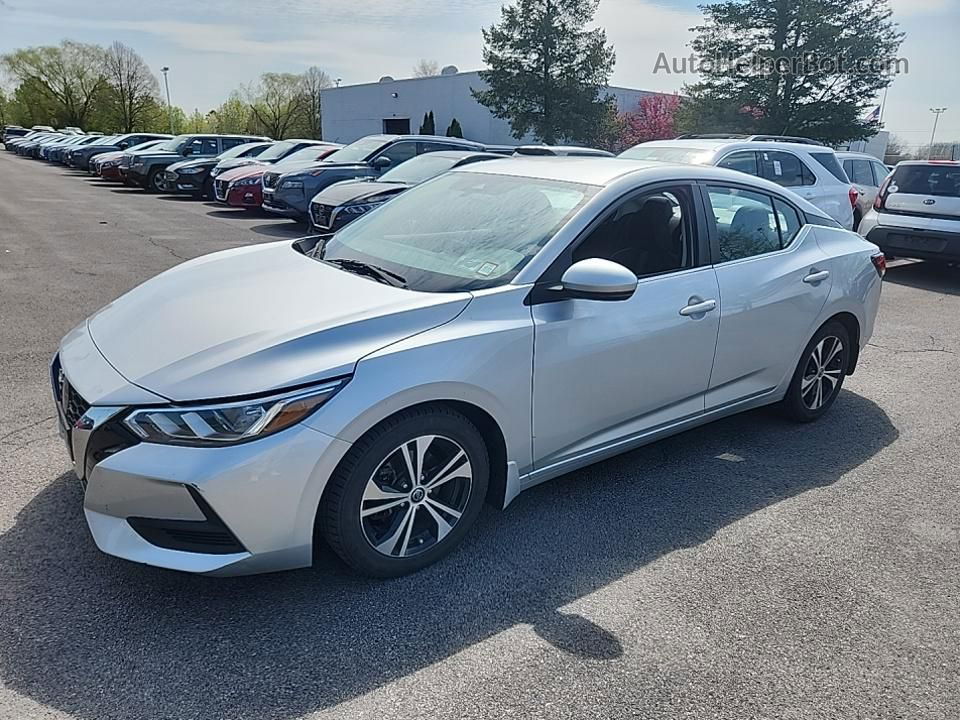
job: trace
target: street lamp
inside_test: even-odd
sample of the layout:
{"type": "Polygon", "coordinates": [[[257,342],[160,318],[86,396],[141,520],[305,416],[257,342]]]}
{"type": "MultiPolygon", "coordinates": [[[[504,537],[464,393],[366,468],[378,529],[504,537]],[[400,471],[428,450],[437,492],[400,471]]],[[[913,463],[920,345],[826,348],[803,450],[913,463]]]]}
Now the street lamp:
{"type": "Polygon", "coordinates": [[[168,78],[169,67],[165,66],[161,68],[164,79],[164,83],[166,91],[166,95],[168,110],[168,117],[171,135],[175,134],[174,131],[174,127],[172,111],[172,107],[170,99],[170,94],[168,78]]]}
{"type": "Polygon", "coordinates": [[[935,114],[935,119],[931,136],[927,159],[930,160],[932,156],[937,128],[940,115],[944,113],[949,108],[943,107],[939,108],[930,108],[930,111],[935,114]]]}

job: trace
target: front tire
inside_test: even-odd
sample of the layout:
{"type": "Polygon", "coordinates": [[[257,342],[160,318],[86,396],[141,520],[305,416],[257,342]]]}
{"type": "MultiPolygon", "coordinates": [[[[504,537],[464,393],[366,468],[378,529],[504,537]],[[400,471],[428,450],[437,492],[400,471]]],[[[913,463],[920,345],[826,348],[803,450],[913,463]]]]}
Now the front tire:
{"type": "Polygon", "coordinates": [[[318,521],[327,544],[354,570],[375,577],[395,577],[416,571],[446,556],[463,540],[480,513],[489,481],[489,461],[486,446],[478,430],[465,416],[446,406],[428,406],[405,411],[381,423],[361,438],[346,455],[331,478],[319,510],[318,521]]]}
{"type": "Polygon", "coordinates": [[[851,340],[846,327],[838,321],[830,321],[819,330],[804,349],[785,397],[781,405],[787,416],[798,422],[811,422],[820,418],[836,400],[848,371],[851,354],[851,340]]]}
{"type": "Polygon", "coordinates": [[[163,183],[163,174],[164,170],[161,168],[153,168],[148,174],[143,187],[147,192],[156,193],[160,193],[164,191],[165,187],[163,183]]]}

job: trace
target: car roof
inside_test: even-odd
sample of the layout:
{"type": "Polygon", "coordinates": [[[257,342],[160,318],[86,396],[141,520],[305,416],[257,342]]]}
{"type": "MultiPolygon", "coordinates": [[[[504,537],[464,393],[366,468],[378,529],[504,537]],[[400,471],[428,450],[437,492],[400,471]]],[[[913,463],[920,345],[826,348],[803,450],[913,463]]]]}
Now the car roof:
{"type": "Polygon", "coordinates": [[[852,159],[862,159],[875,161],[882,164],[884,162],[872,154],[856,151],[843,151],[837,150],[836,154],[839,158],[852,159]]]}
{"type": "Polygon", "coordinates": [[[909,161],[900,161],[896,166],[932,166],[930,167],[945,166],[951,167],[960,166],[960,161],[944,160],[911,160],[909,161]]]}
{"type": "MultiPolygon", "coordinates": [[[[419,155],[416,157],[438,157],[456,160],[473,157],[489,157],[499,159],[503,159],[503,155],[480,150],[446,150],[442,151],[436,151],[419,155]]],[[[404,164],[401,163],[396,166],[399,167],[404,164]]]]}
{"type": "Polygon", "coordinates": [[[783,142],[739,139],[694,138],[692,139],[678,139],[649,141],[633,147],[651,146],[659,146],[676,147],[714,151],[733,149],[767,149],[788,151],[793,150],[804,150],[810,152],[834,152],[831,148],[821,145],[811,145],[794,142],[783,142]]]}

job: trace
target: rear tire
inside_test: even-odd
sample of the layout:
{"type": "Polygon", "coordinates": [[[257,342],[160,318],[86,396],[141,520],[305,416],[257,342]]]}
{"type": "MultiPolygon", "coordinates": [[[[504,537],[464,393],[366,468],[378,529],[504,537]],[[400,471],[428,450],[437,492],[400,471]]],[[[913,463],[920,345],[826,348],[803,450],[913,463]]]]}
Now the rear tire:
{"type": "Polygon", "coordinates": [[[161,193],[164,189],[162,182],[162,174],[164,170],[160,168],[155,168],[150,170],[144,183],[143,187],[147,192],[156,193],[161,193]]]}
{"type": "Polygon", "coordinates": [[[851,346],[849,334],[845,326],[837,321],[831,321],[821,327],[804,349],[785,397],[780,405],[787,417],[798,422],[811,422],[818,419],[827,412],[838,396],[849,367],[851,346]]]}
{"type": "Polygon", "coordinates": [[[409,409],[379,424],[354,444],[331,477],[318,512],[318,524],[328,545],[351,567],[361,573],[376,577],[395,577],[414,572],[446,556],[463,540],[480,513],[489,480],[489,461],[486,446],[477,428],[465,417],[451,408],[440,405],[409,409]]]}

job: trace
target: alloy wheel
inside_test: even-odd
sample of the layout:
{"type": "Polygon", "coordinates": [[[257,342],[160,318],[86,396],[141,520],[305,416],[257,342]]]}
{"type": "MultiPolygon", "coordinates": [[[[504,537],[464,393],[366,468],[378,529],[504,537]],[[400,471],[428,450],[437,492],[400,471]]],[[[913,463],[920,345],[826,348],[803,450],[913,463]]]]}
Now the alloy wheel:
{"type": "Polygon", "coordinates": [[[363,533],[368,543],[381,554],[396,558],[408,557],[424,551],[443,541],[459,521],[469,502],[473,484],[473,476],[469,458],[460,444],[448,437],[437,435],[423,435],[407,441],[388,454],[368,480],[360,504],[360,520],[363,533]]]}
{"type": "Polygon", "coordinates": [[[838,389],[844,370],[844,347],[842,341],[837,336],[826,336],[815,345],[805,366],[800,387],[800,393],[804,406],[811,411],[818,410],[826,404],[838,389]]]}

